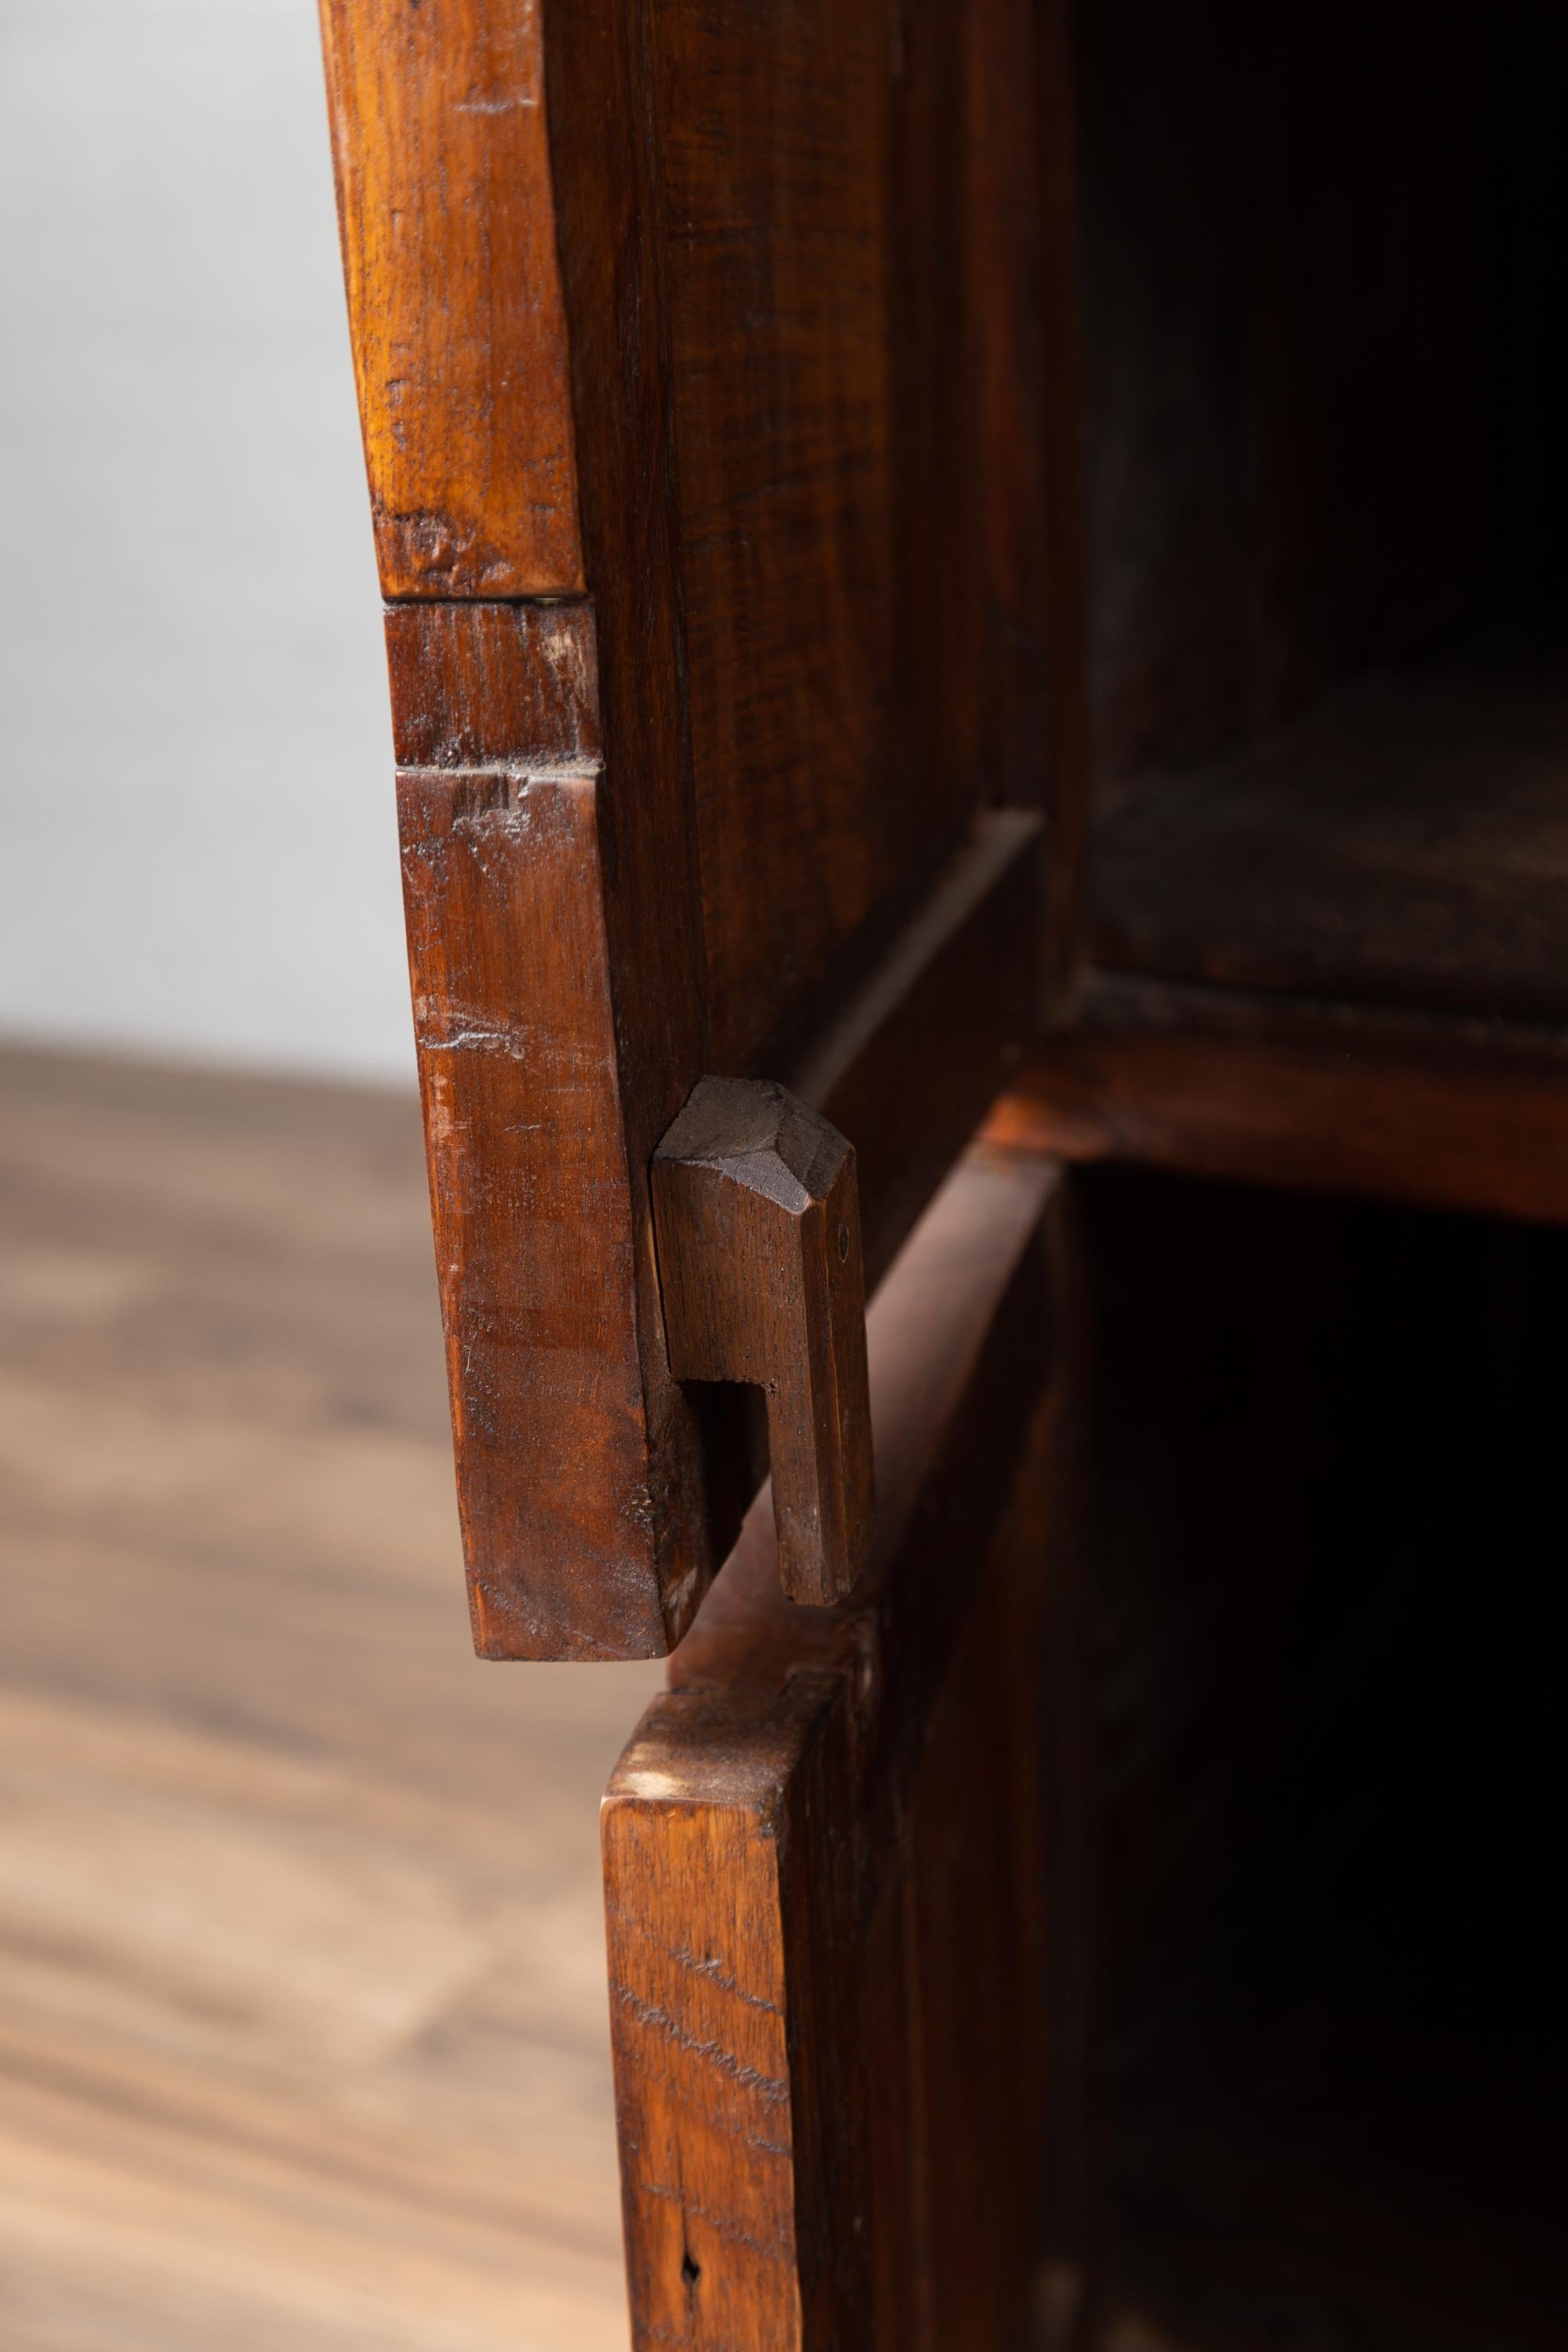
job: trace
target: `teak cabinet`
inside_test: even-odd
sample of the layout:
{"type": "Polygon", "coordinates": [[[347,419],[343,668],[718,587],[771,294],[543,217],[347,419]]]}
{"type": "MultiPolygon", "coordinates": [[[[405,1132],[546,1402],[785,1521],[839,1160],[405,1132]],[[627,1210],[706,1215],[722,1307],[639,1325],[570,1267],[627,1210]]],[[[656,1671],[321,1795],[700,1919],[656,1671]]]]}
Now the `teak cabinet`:
{"type": "Polygon", "coordinates": [[[1097,1860],[1088,1582],[1121,1403],[1094,1375],[1095,1295],[1131,1247],[1071,1164],[1103,1161],[1550,1222],[1568,1213],[1568,702],[1558,656],[1568,373],[1554,275],[1565,36],[1528,0],[1269,12],[1198,0],[321,0],[345,272],[387,634],[414,1005],[475,1644],[492,1659],[674,1657],[605,1800],[605,1870],[633,2324],[639,2347],[1087,2344],[1100,2306],[1097,1860]]]}
{"type": "Polygon", "coordinates": [[[494,1657],[657,1655],[679,1641],[731,1543],[752,1486],[728,1400],[671,1377],[649,1182],[654,1150],[704,1076],[784,1082],[856,1145],[866,1274],[873,1285],[1016,1057],[1040,1000],[1041,737],[1047,618],[1037,273],[1037,79],[1048,70],[1026,13],[826,5],[734,12],[344,1],[322,11],[350,304],[388,632],[416,1009],[452,1380],[459,1487],[478,1646],[494,1657]]]}

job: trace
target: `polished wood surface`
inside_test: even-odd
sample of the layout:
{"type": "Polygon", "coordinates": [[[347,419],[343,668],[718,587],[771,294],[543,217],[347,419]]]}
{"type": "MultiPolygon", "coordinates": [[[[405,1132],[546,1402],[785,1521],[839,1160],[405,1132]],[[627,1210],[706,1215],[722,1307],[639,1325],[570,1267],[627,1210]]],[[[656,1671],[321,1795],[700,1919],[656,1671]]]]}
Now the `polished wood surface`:
{"type": "Polygon", "coordinates": [[[599,805],[602,764],[593,612],[586,604],[395,606],[389,611],[405,909],[457,1464],[476,1644],[486,1656],[645,1655],[661,1651],[690,1615],[707,1552],[689,1564],[688,1524],[705,1529],[700,1500],[681,1487],[696,1448],[696,1423],[657,1345],[638,1354],[658,1303],[643,1180],[634,1179],[623,1108],[599,805]]]}
{"type": "Polygon", "coordinates": [[[351,326],[382,584],[387,597],[517,597],[581,591],[583,570],[563,293],[556,249],[539,11],[532,2],[504,9],[468,0],[422,9],[388,1],[321,0],[321,11],[351,326]]]}
{"type": "Polygon", "coordinates": [[[595,1811],[605,1774],[654,1683],[650,1667],[499,1669],[476,1663],[467,1643],[416,1107],[409,1097],[4,1052],[0,1076],[0,2342],[22,2352],[614,2352],[628,2340],[616,2173],[595,1811]]]}
{"type": "Polygon", "coordinates": [[[764,1081],[702,1080],[656,1152],[653,1171],[661,1290],[671,1370],[680,1381],[755,1385],[764,1397],[773,1520],[783,1590],[794,1601],[826,1605],[845,1598],[865,1562],[873,1528],[874,1486],[866,1342],[866,1295],[854,1151],[838,1131],[788,1090],[764,1081]]]}
{"type": "Polygon", "coordinates": [[[679,0],[656,12],[651,82],[669,234],[666,276],[691,734],[710,1003],[709,1068],[728,1074],[833,1009],[858,938],[909,907],[959,841],[988,790],[987,761],[1037,803],[1042,779],[984,694],[994,646],[1024,634],[1037,671],[1045,655],[1026,580],[1000,582],[986,541],[993,504],[1029,510],[1031,480],[1010,481],[986,436],[983,400],[995,379],[1026,406],[1031,384],[1019,307],[1028,303],[1033,256],[1014,247],[1012,275],[997,286],[985,205],[992,135],[1021,142],[1014,208],[1029,209],[1028,19],[1001,0],[890,16],[879,0],[810,0],[786,12],[679,0]],[[983,39],[1007,45],[1013,71],[997,126],[967,118],[983,39]]]}
{"type": "Polygon", "coordinates": [[[1062,1293],[1047,1270],[1055,1175],[1043,1160],[976,1153],[949,1180],[872,1307],[869,1341],[881,1507],[872,1563],[854,1599],[834,1611],[793,1609],[781,1596],[771,1511],[761,1503],[611,1781],[604,1822],[617,2082],[635,2341],[715,2347],[1002,2346],[1050,2303],[1065,2345],[1087,2305],[1074,2200],[1085,2188],[1082,1981],[1058,1958],[1085,1923],[1081,1886],[1068,1890],[1068,1847],[1043,1809],[1068,1786],[1052,1693],[1068,1658],[1075,1549],[1066,1494],[1062,1293]],[[1052,2127],[1070,2145],[1073,2188],[1052,2202],[1052,2127]]]}
{"type": "Polygon", "coordinates": [[[860,987],[848,995],[832,1022],[780,1072],[790,1087],[856,1141],[867,1286],[874,1289],[945,1172],[1018,1066],[1025,1044],[1039,1025],[1040,941],[1036,919],[1045,843],[1040,813],[1018,808],[984,811],[933,887],[860,987]]]}
{"type": "Polygon", "coordinates": [[[1297,1003],[1236,992],[1127,981],[1116,975],[1090,975],[1080,994],[1079,1023],[1032,1051],[989,1131],[1076,1161],[1129,1161],[1300,1190],[1336,1192],[1555,1223],[1568,1222],[1568,1041],[1522,1024],[1414,1020],[1353,1006],[1297,1003]]]}
{"type": "Polygon", "coordinates": [[[868,1261],[885,1265],[1036,1017],[1046,961],[1039,919],[1043,832],[991,872],[983,919],[952,922],[952,897],[999,807],[1040,813],[1055,740],[1066,769],[1079,677],[1050,677],[1050,640],[1077,583],[1046,583],[1039,555],[1048,475],[1062,472],[1043,380],[1068,350],[1062,202],[1061,16],[1001,1],[890,16],[878,0],[778,12],[615,0],[539,7],[478,0],[420,16],[382,0],[327,0],[324,18],[349,295],[381,547],[415,914],[411,940],[451,1360],[471,1597],[480,1644],[490,1655],[645,1654],[677,1640],[733,1534],[728,1438],[669,1379],[655,1274],[647,1171],[657,1141],[702,1076],[780,1077],[821,1061],[869,996],[879,1005],[866,1088],[868,1261]],[[537,1192],[555,1220],[545,1294],[513,1246],[537,1192]],[[907,1083],[933,1007],[942,1085],[907,1083]],[[577,847],[525,820],[570,803],[577,847]],[[548,1464],[579,1464],[573,1525],[548,1464]]]}

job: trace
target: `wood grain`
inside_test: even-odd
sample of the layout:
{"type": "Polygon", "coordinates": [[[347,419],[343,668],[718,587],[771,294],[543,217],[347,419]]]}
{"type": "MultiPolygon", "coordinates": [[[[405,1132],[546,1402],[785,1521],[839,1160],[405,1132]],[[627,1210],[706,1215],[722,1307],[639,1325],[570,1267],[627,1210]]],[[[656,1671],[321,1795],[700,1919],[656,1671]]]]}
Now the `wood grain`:
{"type": "Polygon", "coordinates": [[[837,1054],[845,1026],[881,991],[862,1067],[837,1073],[868,1154],[868,1260],[884,1267],[1033,1024],[1046,961],[1038,932],[1039,841],[987,868],[986,908],[952,896],[997,803],[1039,811],[1050,766],[1047,677],[1077,583],[1047,590],[1033,552],[1049,467],[1033,457],[1047,373],[1066,364],[1065,335],[1043,351],[1031,324],[1047,243],[1053,319],[1065,313],[1062,159],[1059,116],[1040,131],[1041,90],[1061,88],[1059,11],[1041,29],[1018,0],[890,16],[879,0],[761,13],[729,0],[583,0],[573,5],[325,0],[323,18],[350,308],[384,583],[422,1055],[475,1627],[488,1655],[632,1655],[677,1641],[732,1536],[744,1465],[724,1418],[694,1409],[668,1375],[647,1183],[654,1147],[702,1076],[782,1077],[837,1054]],[[910,1006],[896,1018],[883,983],[894,967],[910,1006]],[[579,1465],[570,1504],[553,1470],[579,1465]]]}
{"type": "Polygon", "coordinates": [[[654,1154],[652,1180],[669,1370],[680,1381],[756,1383],[764,1391],[773,1517],[783,1590],[794,1601],[826,1605],[843,1598],[855,1583],[870,1540],[874,1505],[865,1328],[865,1288],[854,1152],[836,1129],[784,1088],[761,1081],[704,1079],[654,1154]]]}
{"type": "Polygon", "coordinates": [[[417,1108],[410,1096],[7,1052],[0,1056],[0,2336],[9,2352],[623,2352],[626,2342],[595,1807],[607,1770],[657,1681],[651,1666],[542,1667],[520,1678],[478,1664],[467,1640],[417,1108]]]}
{"type": "Polygon", "coordinates": [[[1103,802],[1095,841],[1093,957],[1123,972],[1505,1021],[1562,1023],[1568,1013],[1568,698],[1560,661],[1538,651],[1483,656],[1358,679],[1222,759],[1174,772],[1148,774],[1103,802]]]}
{"type": "MultiPolygon", "coordinates": [[[[1076,415],[1065,12],[994,0],[959,10],[814,4],[784,17],[698,5],[660,10],[664,145],[673,191],[669,287],[692,734],[714,1070],[780,1076],[840,1018],[846,1001],[962,852],[978,814],[1000,804],[1051,812],[1052,935],[1068,923],[1082,791],[1081,561],[1070,416],[1076,415]]],[[[920,1124],[905,1110],[899,1126],[917,1156],[920,1124]]],[[[1034,910],[1037,980],[1048,957],[1034,910]]]]}
{"type": "MultiPolygon", "coordinates": [[[[890,833],[884,695],[894,656],[892,562],[896,456],[891,438],[889,251],[900,226],[890,175],[889,17],[870,0],[808,0],[784,13],[679,0],[659,12],[652,93],[658,108],[668,231],[667,276],[690,701],[715,1070],[742,1069],[783,1022],[795,992],[900,879],[910,854],[890,833]]],[[[908,779],[919,814],[904,805],[914,856],[939,855],[953,819],[931,802],[930,768],[908,779]]],[[[949,794],[966,799],[973,780],[952,773],[949,794]]]]}
{"type": "MultiPolygon", "coordinates": [[[[1044,0],[1035,15],[1036,157],[1038,296],[1033,318],[1019,321],[1016,331],[1039,337],[1035,358],[1037,415],[1038,521],[1020,525],[998,474],[996,500],[1009,511],[1000,529],[1028,551],[1029,593],[1020,610],[1037,614],[1032,630],[1046,647],[1043,725],[1026,715],[1023,735],[1047,742],[1045,803],[1050,832],[1043,919],[1047,993],[1052,1014],[1070,1000],[1084,934],[1091,763],[1089,642],[1091,579],[1086,530],[1082,235],[1079,196],[1078,89],[1072,0],[1044,0]]],[[[994,210],[1005,217],[1014,214],[1007,156],[991,143],[988,131],[984,152],[995,157],[994,210]]],[[[992,73],[1005,78],[1014,68],[1005,50],[992,57],[992,73]]],[[[1016,694],[1029,673],[1016,662],[1012,671],[1016,694]]],[[[1015,789],[1009,797],[1026,802],[1027,793],[1015,789]]],[[[1009,635],[1020,635],[1016,614],[1009,635]]],[[[1022,461],[1015,449],[1010,472],[1022,461]]]]}
{"type": "Polygon", "coordinates": [[[592,608],[583,604],[394,607],[387,617],[400,761],[399,801],[410,962],[475,1643],[487,1656],[649,1655],[679,1636],[709,1568],[694,1418],[669,1377],[654,1297],[651,1329],[637,1259],[652,1252],[645,1175],[627,1138],[605,898],[597,669],[592,608]]]}
{"type": "Polygon", "coordinates": [[[794,1610],[780,1596],[771,1519],[760,1506],[610,1784],[604,1822],[618,2099],[636,2342],[720,2347],[992,2345],[1014,2339],[1034,2296],[1043,2190],[1043,1891],[1058,1892],[1039,1855],[1041,1599],[1053,1576],[1070,1577],[1071,1534],[1054,1497],[1063,1420],[1049,1376],[1055,1336],[1042,1234],[1054,1180],[1042,1163],[977,1156],[950,1179],[872,1307],[869,1350],[881,1502],[872,1566],[854,1601],[832,1611],[794,1610]]]}
{"type": "Polygon", "coordinates": [[[321,10],[347,294],[382,586],[387,597],[511,597],[578,592],[584,583],[563,303],[557,256],[539,11],[534,0],[506,7],[463,0],[424,8],[397,0],[321,0],[321,10]]]}
{"type": "MultiPolygon", "coordinates": [[[[603,0],[544,19],[554,167],[574,366],[587,557],[606,693],[625,691],[686,761],[689,800],[652,816],[616,867],[616,894],[659,875],[665,922],[695,902],[705,1073],[781,1077],[837,1021],[995,801],[1040,807],[1048,761],[1038,720],[1053,655],[1038,571],[1004,574],[994,515],[1026,539],[1040,491],[986,433],[981,394],[1033,423],[1041,403],[1042,354],[1032,336],[1001,326],[971,356],[965,340],[982,308],[1030,316],[1037,252],[1036,33],[1029,12],[996,0],[962,17],[931,9],[897,23],[875,0],[760,13],[728,0],[680,0],[649,13],[603,0]],[[999,197],[987,131],[954,142],[953,99],[1005,85],[1025,183],[999,197]],[[1003,201],[1028,213],[1030,233],[1000,248],[993,231],[1003,201]],[[987,691],[998,647],[1005,647],[1009,691],[987,691]],[[619,141],[613,172],[601,151],[605,110],[619,141]],[[679,631],[647,608],[661,596],[679,604],[679,631]]],[[[611,807],[623,762],[606,704],[611,807]]]]}
{"type": "MultiPolygon", "coordinates": [[[[733,1473],[715,1478],[711,1456],[734,1440],[726,1423],[710,1430],[671,1380],[657,1290],[648,1305],[652,1249],[646,1178],[626,1134],[628,1051],[643,1015],[662,1052],[651,1066],[660,1107],[682,1062],[662,1016],[674,982],[626,998],[616,988],[605,903],[605,772],[593,606],[582,602],[388,607],[411,962],[467,1553],[477,1638],[486,1655],[647,1654],[679,1637],[751,1494],[733,1473]],[[564,1496],[555,1468],[562,1448],[595,1467],[595,1481],[564,1496]],[[563,1384],[574,1348],[593,1376],[563,1384]]],[[[865,1244],[871,1281],[880,1276],[945,1169],[1016,1065],[1037,1018],[1039,818],[1022,809],[987,813],[829,1028],[802,1050],[789,1074],[806,1098],[867,1141],[865,1244]]]]}
{"type": "Polygon", "coordinates": [[[455,505],[528,516],[560,449],[570,457],[572,542],[548,562],[491,569],[469,560],[462,510],[454,528],[461,557],[442,572],[391,563],[387,633],[405,819],[416,1026],[433,1007],[443,1039],[474,1031],[459,999],[471,985],[489,1007],[473,1050],[486,1070],[423,1055],[474,1625],[489,1655],[643,1655],[677,1639],[733,1526],[711,1538],[701,1437],[665,1366],[646,1174],[653,1147],[704,1067],[705,1012],[661,340],[658,191],[639,94],[639,46],[615,6],[539,13],[480,1],[419,14],[377,0],[334,0],[324,19],[350,303],[361,381],[375,394],[382,343],[403,336],[426,355],[429,395],[405,418],[364,412],[374,506],[380,505],[384,425],[411,478],[446,486],[456,450],[455,505]],[[559,1505],[563,1457],[592,1463],[575,1527],[559,1505]],[[511,1254],[534,1197],[556,1213],[519,1262],[511,1254]],[[462,834],[488,793],[493,856],[462,834]],[[531,795],[549,839],[504,813],[531,795]],[[560,604],[593,572],[593,604],[560,604]],[[388,123],[409,131],[389,152],[388,123]]]}
{"type": "Polygon", "coordinates": [[[1349,1192],[1549,1222],[1568,1220],[1568,1049],[1550,1035],[1500,1024],[1412,1022],[1344,1007],[1297,1005],[1224,991],[1135,984],[1107,976],[1085,987],[1081,1026],[1052,1038],[1029,1059],[989,1132],[1077,1160],[1123,1160],[1300,1189],[1349,1192]]]}
{"type": "Polygon", "coordinates": [[[868,1288],[879,1281],[945,1172],[1012,1075],[1040,1019],[1041,959],[1037,915],[1045,840],[1039,813],[1022,809],[986,811],[861,986],[847,997],[835,1020],[783,1066],[788,1085],[856,1141],[868,1288]]]}

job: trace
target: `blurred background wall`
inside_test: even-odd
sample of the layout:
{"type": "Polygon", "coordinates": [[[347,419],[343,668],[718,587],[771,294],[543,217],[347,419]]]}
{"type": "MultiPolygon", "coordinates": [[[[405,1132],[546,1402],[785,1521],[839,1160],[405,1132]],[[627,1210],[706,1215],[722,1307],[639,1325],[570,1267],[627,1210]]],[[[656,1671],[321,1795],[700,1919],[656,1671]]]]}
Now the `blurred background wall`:
{"type": "Polygon", "coordinates": [[[0,581],[0,1033],[174,1056],[400,1079],[412,1076],[378,605],[339,270],[313,0],[0,0],[0,505],[6,549],[0,581]]]}

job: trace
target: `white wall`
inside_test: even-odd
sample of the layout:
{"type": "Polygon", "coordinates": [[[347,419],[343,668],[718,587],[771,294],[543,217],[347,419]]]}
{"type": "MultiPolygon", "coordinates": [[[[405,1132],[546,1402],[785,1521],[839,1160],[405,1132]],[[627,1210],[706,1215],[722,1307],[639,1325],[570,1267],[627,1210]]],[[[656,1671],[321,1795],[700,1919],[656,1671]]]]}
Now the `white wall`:
{"type": "Polygon", "coordinates": [[[313,0],[0,0],[0,1030],[168,1054],[404,1077],[412,1072],[378,607],[344,323],[313,0]]]}

